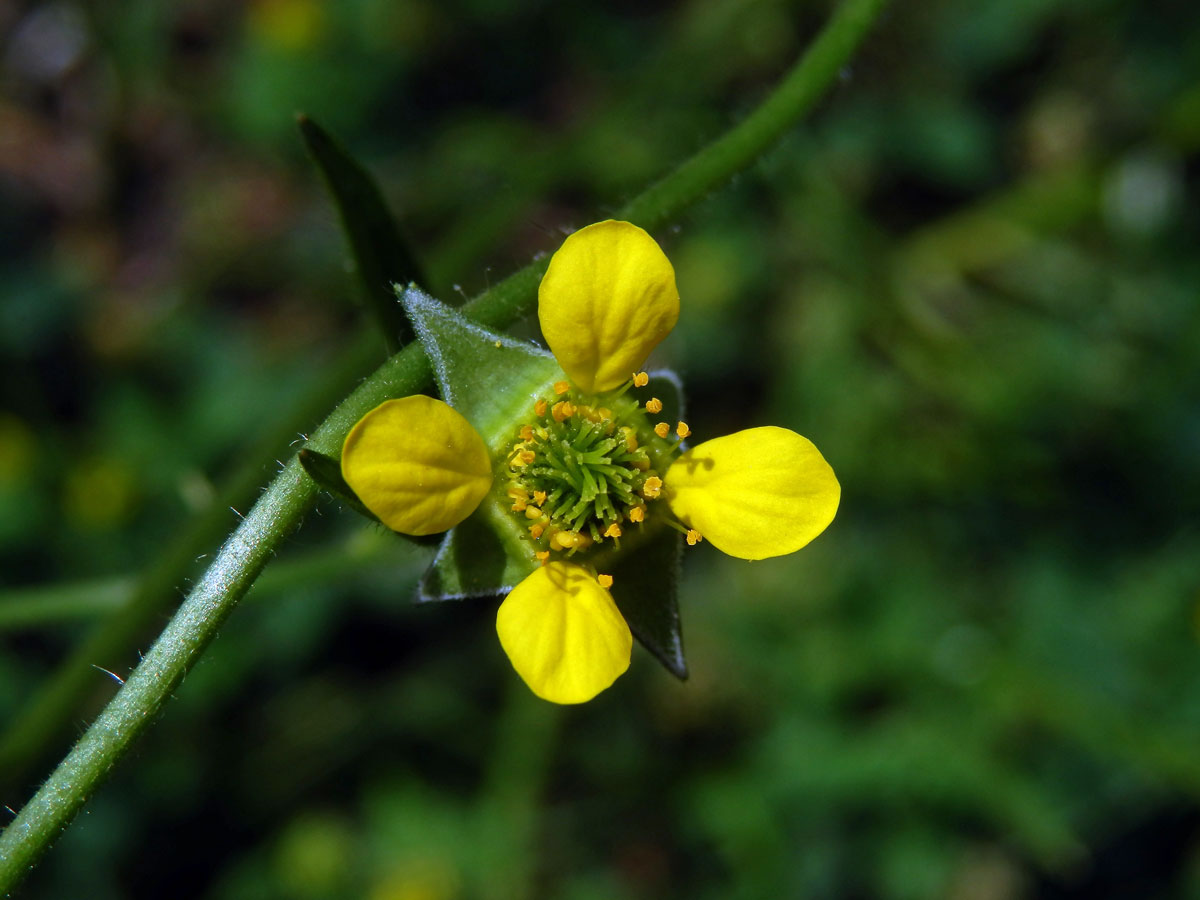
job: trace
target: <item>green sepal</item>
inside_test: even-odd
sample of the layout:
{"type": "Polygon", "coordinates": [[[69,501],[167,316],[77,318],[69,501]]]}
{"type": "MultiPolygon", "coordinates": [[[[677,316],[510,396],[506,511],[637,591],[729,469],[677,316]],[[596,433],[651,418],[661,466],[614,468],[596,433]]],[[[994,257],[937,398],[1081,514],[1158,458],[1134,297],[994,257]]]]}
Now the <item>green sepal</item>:
{"type": "MultiPolygon", "coordinates": [[[[318,485],[353,510],[374,522],[383,524],[362,502],[342,476],[340,464],[338,460],[309,448],[302,448],[298,454],[299,461],[307,473],[318,485]]],[[[399,537],[423,546],[435,544],[443,539],[443,535],[415,536],[394,532],[399,537]]]]}
{"type": "Polygon", "coordinates": [[[658,533],[631,552],[614,554],[610,573],[614,579],[610,592],[634,635],[672,674],[682,680],[689,676],[683,650],[678,602],[678,587],[681,571],[683,536],[674,530],[663,526],[658,533]]]}
{"type": "Polygon", "coordinates": [[[418,583],[417,602],[426,602],[500,596],[505,594],[539,566],[530,549],[522,540],[516,524],[497,519],[497,506],[489,498],[469,517],[447,533],[432,563],[418,583]]]}
{"type": "Polygon", "coordinates": [[[347,238],[364,298],[383,331],[389,352],[394,352],[412,338],[412,330],[393,294],[392,284],[424,281],[419,265],[404,240],[374,180],[341,144],[309,117],[300,114],[296,122],[311,158],[321,174],[338,210],[344,232],[347,238]]]}
{"type": "Polygon", "coordinates": [[[552,384],[565,378],[560,366],[549,352],[533,344],[491,331],[468,320],[455,310],[430,297],[413,284],[399,292],[401,301],[431,362],[442,398],[467,419],[495,454],[514,439],[518,424],[529,419],[538,396],[552,396],[552,384]]]}

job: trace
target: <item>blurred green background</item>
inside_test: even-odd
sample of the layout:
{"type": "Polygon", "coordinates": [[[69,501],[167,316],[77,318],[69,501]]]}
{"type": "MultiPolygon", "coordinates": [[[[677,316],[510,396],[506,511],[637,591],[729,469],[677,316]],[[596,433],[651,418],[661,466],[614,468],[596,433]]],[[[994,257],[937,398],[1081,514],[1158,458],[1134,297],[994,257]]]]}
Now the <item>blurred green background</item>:
{"type": "MultiPolygon", "coordinates": [[[[813,438],[841,477],[843,506],[831,530],[796,556],[749,565],[702,546],[688,553],[682,603],[691,681],[678,684],[639,647],[629,674],[587,706],[557,709],[528,696],[494,639],[494,602],[409,605],[426,556],[325,499],[232,619],[160,718],[26,884],[20,897],[440,900],[455,898],[1063,898],[1200,896],[1200,202],[1200,23],[1191,2],[1111,0],[896,1],[818,110],[768,155],[659,236],[677,269],[684,315],[657,358],[684,374],[697,439],[772,422],[813,438]]],[[[756,0],[566,4],[537,0],[258,0],[252,3],[134,0],[120,4],[6,2],[0,17],[0,730],[190,519],[221,500],[218,485],[247,460],[259,485],[370,361],[348,374],[344,358],[365,332],[335,215],[294,131],[300,109],[339,135],[378,177],[440,297],[472,294],[613,209],[752,108],[825,22],[831,4],[756,0]],[[25,588],[87,582],[56,597],[25,588]]],[[[18,808],[116,688],[102,670],[63,737],[26,772],[0,772],[0,803],[18,808]]],[[[93,664],[123,676],[154,637],[151,627],[134,647],[93,664]]]]}

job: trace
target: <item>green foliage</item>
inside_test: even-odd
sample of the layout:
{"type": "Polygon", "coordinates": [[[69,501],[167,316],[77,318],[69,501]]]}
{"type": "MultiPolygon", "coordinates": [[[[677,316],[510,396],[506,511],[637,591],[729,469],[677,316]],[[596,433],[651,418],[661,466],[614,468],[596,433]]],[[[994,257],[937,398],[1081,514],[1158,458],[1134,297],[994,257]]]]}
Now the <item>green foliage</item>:
{"type": "Polygon", "coordinates": [[[393,285],[425,281],[415,257],[400,237],[399,229],[388,210],[378,188],[367,172],[352,158],[342,146],[309,117],[301,115],[298,119],[298,127],[306,147],[323,178],[338,209],[343,229],[349,242],[359,283],[367,305],[383,332],[388,352],[393,353],[411,338],[412,330],[394,296],[393,285]]]}
{"type": "MultiPolygon", "coordinates": [[[[430,557],[321,495],[299,531],[284,529],[274,561],[137,746],[24,885],[22,897],[816,897],[1195,896],[1198,876],[1197,466],[1197,195],[1189,163],[1198,145],[1191,8],[1118,3],[895,4],[804,127],[662,234],[687,311],[658,361],[684,374],[697,440],[769,420],[806,433],[831,460],[845,491],[833,528],[797,557],[744,564],[692,547],[680,586],[691,678],[681,685],[636,651],[630,674],[595,702],[566,712],[531,702],[496,646],[492,603],[408,604],[430,557]]],[[[0,598],[0,724],[27,750],[0,765],[2,802],[18,810],[118,686],[98,665],[126,680],[176,603],[288,453],[378,358],[378,334],[346,316],[342,236],[294,136],[292,109],[309,109],[360,154],[424,251],[429,291],[445,299],[481,290],[574,227],[605,215],[752,107],[823,22],[824,8],[769,1],[620,8],[516,3],[164,4],[140,0],[118,14],[18,30],[37,3],[6,24],[5,154],[0,154],[0,385],[0,558],[9,587],[0,598]],[[23,712],[71,658],[76,686],[49,739],[23,712]],[[85,35],[62,72],[29,66],[28,34],[85,35]],[[113,627],[135,581],[154,596],[134,626],[113,627]],[[168,542],[175,553],[168,574],[142,581],[168,542]],[[188,543],[174,541],[194,515],[207,518],[188,543]],[[109,640],[80,641],[97,624],[109,640]]],[[[490,328],[505,327],[496,293],[474,308],[490,328]]],[[[532,296],[536,266],[502,290],[532,296]]],[[[334,440],[309,445],[333,458],[334,440]]]]}

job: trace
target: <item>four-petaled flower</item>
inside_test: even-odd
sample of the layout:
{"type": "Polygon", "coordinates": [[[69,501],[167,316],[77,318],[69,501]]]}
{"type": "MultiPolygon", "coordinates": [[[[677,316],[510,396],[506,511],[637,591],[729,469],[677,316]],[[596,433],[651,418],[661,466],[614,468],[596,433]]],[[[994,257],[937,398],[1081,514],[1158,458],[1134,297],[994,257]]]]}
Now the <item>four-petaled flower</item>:
{"type": "Polygon", "coordinates": [[[467,419],[445,402],[420,395],[385,402],[359,421],[345,439],[341,461],[343,477],[366,507],[388,527],[409,535],[431,535],[457,526],[490,496],[503,505],[507,531],[518,534],[533,571],[510,591],[497,612],[499,641],[517,672],[538,696],[557,703],[584,702],[609,686],[629,665],[633,636],[609,590],[613,581],[588,561],[613,558],[598,552],[634,533],[665,525],[684,533],[690,546],[704,539],[731,556],[754,560],[795,552],[821,533],[837,513],[841,486],[813,443],[788,429],[768,426],[748,429],[683,450],[691,429],[684,422],[652,421],[665,408],[660,398],[637,399],[650,380],[640,369],[653,349],[674,327],[680,309],[673,268],[658,245],[645,231],[629,223],[609,220],[571,234],[552,258],[539,289],[539,319],[545,339],[567,379],[555,379],[535,395],[530,416],[511,424],[503,439],[489,446],[467,419]]]}

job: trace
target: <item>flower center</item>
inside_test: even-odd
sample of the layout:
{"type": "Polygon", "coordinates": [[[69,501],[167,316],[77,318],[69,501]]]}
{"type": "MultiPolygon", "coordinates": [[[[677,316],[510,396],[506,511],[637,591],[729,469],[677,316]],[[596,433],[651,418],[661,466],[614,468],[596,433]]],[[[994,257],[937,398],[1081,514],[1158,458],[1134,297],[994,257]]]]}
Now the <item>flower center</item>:
{"type": "Polygon", "coordinates": [[[554,399],[537,398],[531,420],[521,426],[507,458],[510,479],[507,490],[514,515],[521,516],[534,544],[535,555],[544,562],[553,551],[572,555],[610,538],[619,543],[623,526],[645,523],[649,506],[662,496],[662,475],[688,430],[680,423],[680,440],[666,441],[652,429],[645,411],[660,412],[663,404],[652,397],[644,407],[626,393],[630,387],[645,385],[645,374],[640,374],[622,388],[598,397],[579,397],[565,380],[554,385],[554,399]]]}

